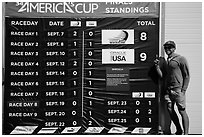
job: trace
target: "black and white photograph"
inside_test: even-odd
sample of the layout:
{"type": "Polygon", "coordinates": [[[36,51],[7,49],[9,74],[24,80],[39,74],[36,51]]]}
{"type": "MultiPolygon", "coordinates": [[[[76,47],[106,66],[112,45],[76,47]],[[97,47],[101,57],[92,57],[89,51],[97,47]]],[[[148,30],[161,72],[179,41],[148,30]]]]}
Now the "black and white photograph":
{"type": "Polygon", "coordinates": [[[2,13],[2,49],[2,68],[2,91],[0,95],[2,99],[2,122],[1,135],[202,135],[202,113],[203,109],[202,98],[202,1],[175,2],[159,1],[152,2],[148,1],[79,1],[35,1],[9,2],[5,1],[1,3],[2,13]]]}

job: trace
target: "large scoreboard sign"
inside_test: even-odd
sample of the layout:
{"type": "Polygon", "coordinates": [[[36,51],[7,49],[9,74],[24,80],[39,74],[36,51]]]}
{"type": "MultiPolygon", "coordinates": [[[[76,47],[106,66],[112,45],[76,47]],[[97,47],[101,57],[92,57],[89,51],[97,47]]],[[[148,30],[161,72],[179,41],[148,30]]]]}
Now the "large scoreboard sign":
{"type": "Polygon", "coordinates": [[[3,88],[3,134],[145,134],[158,131],[158,95],[159,89],[157,84],[155,84],[149,75],[154,60],[159,51],[159,3],[147,2],[42,2],[22,2],[16,3],[12,2],[4,3],[4,49],[4,60],[5,76],[3,88]]]}

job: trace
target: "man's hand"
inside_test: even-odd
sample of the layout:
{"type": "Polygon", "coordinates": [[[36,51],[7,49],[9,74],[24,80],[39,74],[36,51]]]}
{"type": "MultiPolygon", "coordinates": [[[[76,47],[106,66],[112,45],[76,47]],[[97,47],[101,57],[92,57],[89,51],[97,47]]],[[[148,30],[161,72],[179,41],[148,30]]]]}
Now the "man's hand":
{"type": "Polygon", "coordinates": [[[158,57],[158,55],[156,55],[156,59],[154,60],[154,64],[156,68],[156,70],[158,74],[158,75],[161,79],[163,76],[162,72],[159,65],[160,61],[158,57]]]}
{"type": "Polygon", "coordinates": [[[158,56],[159,55],[156,55],[156,59],[154,61],[155,66],[159,66],[159,61],[160,63],[158,56]]]}
{"type": "Polygon", "coordinates": [[[155,66],[159,66],[159,61],[160,63],[159,59],[156,58],[154,61],[155,66]]]}

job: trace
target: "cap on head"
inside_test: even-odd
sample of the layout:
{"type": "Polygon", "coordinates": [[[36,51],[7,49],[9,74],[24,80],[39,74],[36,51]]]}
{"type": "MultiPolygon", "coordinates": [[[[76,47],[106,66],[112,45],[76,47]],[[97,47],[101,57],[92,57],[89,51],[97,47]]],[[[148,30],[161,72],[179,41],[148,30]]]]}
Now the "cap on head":
{"type": "Polygon", "coordinates": [[[167,47],[172,47],[176,48],[176,45],[174,41],[168,41],[162,46],[167,47]]]}

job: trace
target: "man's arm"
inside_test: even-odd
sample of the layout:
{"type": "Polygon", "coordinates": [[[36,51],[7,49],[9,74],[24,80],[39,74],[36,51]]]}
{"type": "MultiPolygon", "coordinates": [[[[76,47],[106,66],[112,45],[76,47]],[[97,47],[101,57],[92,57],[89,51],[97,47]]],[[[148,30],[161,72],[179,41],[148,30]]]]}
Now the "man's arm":
{"type": "Polygon", "coordinates": [[[164,71],[166,71],[166,68],[165,59],[161,57],[159,59],[155,59],[154,61],[157,73],[160,78],[164,78],[166,74],[165,73],[164,71]]]}
{"type": "Polygon", "coordinates": [[[187,61],[185,57],[182,57],[180,60],[180,67],[182,74],[183,79],[183,83],[182,90],[185,92],[188,87],[190,79],[189,68],[187,61]]]}
{"type": "Polygon", "coordinates": [[[159,65],[154,65],[156,66],[156,70],[159,77],[162,78],[163,76],[162,72],[159,65]]]}

